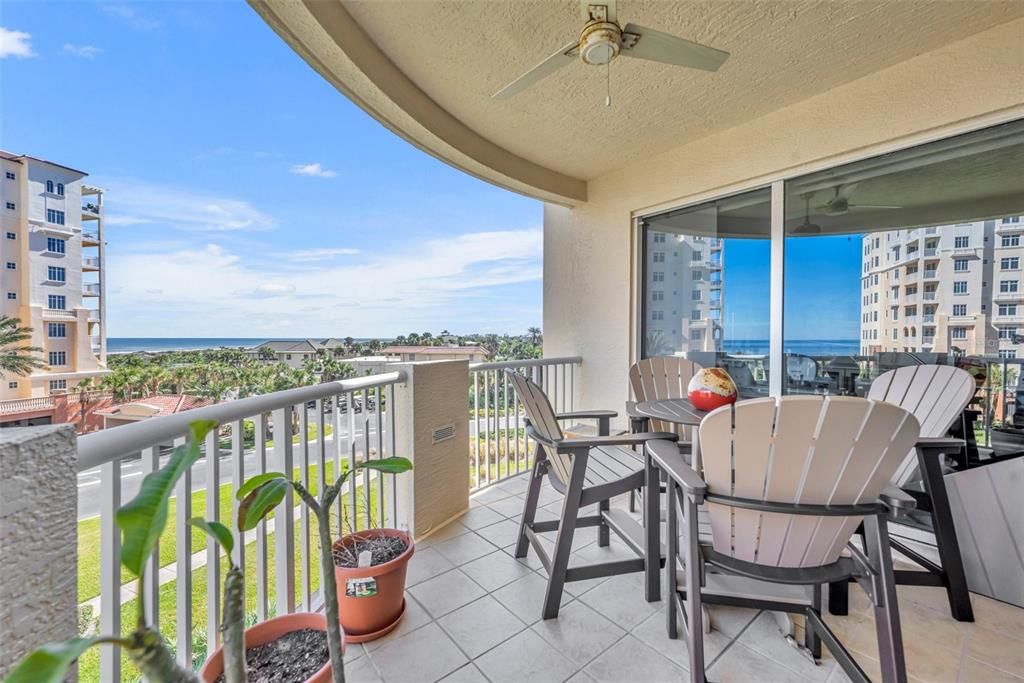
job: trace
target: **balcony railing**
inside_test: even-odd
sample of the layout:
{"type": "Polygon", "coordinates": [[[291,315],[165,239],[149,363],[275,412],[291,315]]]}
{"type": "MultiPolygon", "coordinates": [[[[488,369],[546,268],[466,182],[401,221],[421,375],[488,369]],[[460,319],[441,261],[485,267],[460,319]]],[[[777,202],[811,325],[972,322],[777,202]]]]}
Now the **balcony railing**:
{"type": "Polygon", "coordinates": [[[13,399],[0,401],[0,414],[4,415],[23,412],[51,409],[54,405],[52,397],[35,397],[37,398],[13,399]]]}
{"type": "Polygon", "coordinates": [[[77,316],[74,310],[48,308],[43,310],[43,318],[50,318],[73,319],[77,316]]]}
{"type": "Polygon", "coordinates": [[[100,296],[101,292],[99,283],[90,283],[88,284],[83,284],[82,288],[82,292],[84,296],[100,296]]]}
{"type": "Polygon", "coordinates": [[[922,344],[928,346],[933,345],[934,343],[934,336],[923,336],[922,339],[922,344]]]}
{"type": "Polygon", "coordinates": [[[922,298],[925,301],[935,301],[937,297],[937,293],[933,291],[927,291],[923,293],[922,298]]]}
{"type": "MultiPolygon", "coordinates": [[[[191,667],[193,634],[192,529],[189,521],[193,514],[204,514],[208,520],[221,520],[221,497],[231,498],[231,518],[238,514],[234,494],[246,478],[268,471],[296,473],[307,489],[321,490],[343,470],[365,459],[395,455],[395,385],[406,379],[400,371],[339,381],[231,401],[87,434],[78,439],[78,472],[98,469],[99,485],[100,571],[99,626],[102,633],[121,633],[122,576],[119,561],[119,535],[114,516],[123,499],[122,465],[139,458],[143,476],[160,468],[162,452],[171,444],[184,443],[190,422],[203,419],[216,421],[222,427],[209,433],[202,445],[203,457],[181,477],[177,486],[174,526],[177,552],[175,560],[176,632],[170,638],[179,661],[191,667]],[[205,492],[205,511],[192,510],[192,493],[205,492]],[[222,460],[230,465],[230,477],[222,476],[222,460]],[[203,484],[193,485],[193,473],[201,472],[203,484]],[[293,443],[293,424],[298,426],[298,441],[293,443]],[[252,427],[247,438],[246,422],[252,427]]],[[[262,622],[267,616],[272,598],[277,615],[297,611],[297,592],[303,609],[317,609],[322,601],[314,591],[309,518],[290,491],[270,521],[262,523],[235,547],[235,563],[245,566],[247,544],[255,544],[255,568],[245,569],[256,577],[256,615],[262,622]],[[268,544],[274,543],[273,586],[269,585],[268,544]]],[[[361,476],[349,481],[338,502],[338,516],[354,529],[398,524],[395,475],[375,475],[364,469],[361,476]]],[[[206,600],[205,629],[208,644],[218,643],[221,565],[215,543],[208,543],[205,550],[206,600]]],[[[141,597],[154,624],[159,625],[160,553],[156,550],[150,559],[141,597]]],[[[100,681],[121,681],[120,656],[109,646],[103,646],[100,657],[100,681]]]]}
{"type": "Polygon", "coordinates": [[[525,436],[525,413],[504,372],[508,368],[523,373],[544,389],[555,411],[559,413],[574,410],[576,390],[576,368],[583,360],[579,357],[555,358],[470,364],[470,449],[471,467],[470,486],[472,491],[525,471],[531,466],[535,444],[525,436]]]}
{"type": "Polygon", "coordinates": [[[100,261],[99,257],[84,257],[83,260],[83,270],[100,270],[100,261]]]}
{"type": "Polygon", "coordinates": [[[926,247],[924,250],[924,256],[927,258],[933,257],[937,257],[938,252],[937,248],[931,247],[926,247]]]}
{"type": "Polygon", "coordinates": [[[100,209],[98,205],[91,203],[84,203],[82,206],[82,212],[90,214],[97,215],[100,213],[100,209]]]}
{"type": "Polygon", "coordinates": [[[82,231],[82,240],[84,245],[97,245],[99,242],[98,235],[94,233],[82,231]]]}
{"type": "Polygon", "coordinates": [[[935,315],[933,314],[924,314],[922,317],[922,322],[925,323],[934,323],[935,321],[935,315]]]}

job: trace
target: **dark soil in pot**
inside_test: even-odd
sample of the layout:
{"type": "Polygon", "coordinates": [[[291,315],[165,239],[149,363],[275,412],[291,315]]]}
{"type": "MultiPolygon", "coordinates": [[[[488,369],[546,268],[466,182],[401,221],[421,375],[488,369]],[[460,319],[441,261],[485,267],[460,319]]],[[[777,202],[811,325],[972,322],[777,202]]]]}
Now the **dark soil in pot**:
{"type": "Polygon", "coordinates": [[[368,550],[371,554],[371,566],[383,564],[400,556],[409,548],[408,544],[404,539],[393,536],[375,536],[353,538],[352,542],[342,545],[338,544],[332,549],[335,566],[346,568],[356,568],[358,564],[358,557],[363,552],[368,550]]]}
{"type": "MultiPolygon", "coordinates": [[[[326,632],[313,629],[303,629],[290,632],[273,641],[246,650],[247,678],[248,683],[304,683],[321,669],[329,661],[329,655],[326,632]]],[[[225,683],[223,674],[217,678],[217,683],[225,683]]]]}

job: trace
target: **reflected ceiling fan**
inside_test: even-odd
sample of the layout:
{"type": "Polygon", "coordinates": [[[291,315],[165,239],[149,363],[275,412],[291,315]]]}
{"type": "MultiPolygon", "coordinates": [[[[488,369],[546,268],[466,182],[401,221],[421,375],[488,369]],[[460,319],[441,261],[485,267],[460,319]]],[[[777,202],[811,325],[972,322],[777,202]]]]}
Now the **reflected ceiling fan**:
{"type": "Polygon", "coordinates": [[[860,209],[900,209],[904,207],[900,206],[888,205],[856,204],[850,203],[850,198],[857,187],[859,183],[854,182],[844,185],[840,185],[835,188],[835,194],[821,209],[826,215],[835,216],[846,214],[849,210],[860,209]]]}
{"type": "Polygon", "coordinates": [[[620,55],[715,72],[729,58],[729,53],[649,28],[630,23],[621,26],[618,22],[615,0],[581,0],[581,11],[584,24],[578,38],[567,44],[529,71],[507,85],[492,96],[496,99],[507,99],[525,90],[557,70],[579,59],[587,65],[606,66],[620,55]]]}
{"type": "Polygon", "coordinates": [[[789,232],[794,235],[808,235],[821,233],[821,226],[811,221],[810,210],[810,201],[813,193],[808,193],[803,195],[805,202],[805,216],[803,222],[799,225],[792,228],[789,232]]]}

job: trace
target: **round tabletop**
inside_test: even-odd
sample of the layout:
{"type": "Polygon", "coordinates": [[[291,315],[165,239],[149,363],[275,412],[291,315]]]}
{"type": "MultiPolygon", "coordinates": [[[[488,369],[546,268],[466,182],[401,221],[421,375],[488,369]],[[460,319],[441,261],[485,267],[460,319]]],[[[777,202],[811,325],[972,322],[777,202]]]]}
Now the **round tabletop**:
{"type": "Polygon", "coordinates": [[[635,403],[634,411],[641,416],[682,425],[697,426],[709,412],[700,410],[694,407],[687,398],[677,398],[675,399],[660,399],[635,403]]]}

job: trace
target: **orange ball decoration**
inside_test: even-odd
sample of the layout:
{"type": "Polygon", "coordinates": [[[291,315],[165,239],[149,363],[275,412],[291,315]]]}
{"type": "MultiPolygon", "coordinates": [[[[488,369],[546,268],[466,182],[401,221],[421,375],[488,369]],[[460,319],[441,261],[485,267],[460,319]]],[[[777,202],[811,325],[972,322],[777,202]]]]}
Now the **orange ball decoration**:
{"type": "Polygon", "coordinates": [[[710,411],[722,406],[737,402],[737,387],[729,374],[722,368],[712,367],[699,370],[688,383],[688,397],[692,405],[699,410],[710,411]]]}

